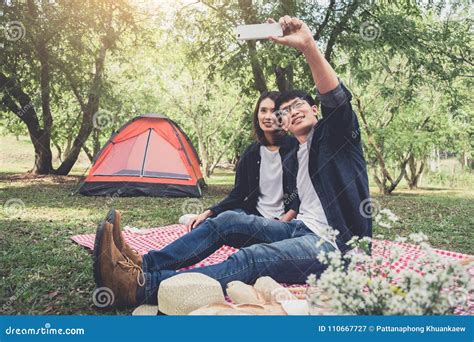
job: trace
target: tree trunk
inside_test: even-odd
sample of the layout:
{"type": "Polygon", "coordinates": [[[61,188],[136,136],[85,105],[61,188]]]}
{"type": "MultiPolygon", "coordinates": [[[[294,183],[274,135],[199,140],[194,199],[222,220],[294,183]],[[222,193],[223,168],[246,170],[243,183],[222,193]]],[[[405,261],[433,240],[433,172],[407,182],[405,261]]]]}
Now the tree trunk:
{"type": "MultiPolygon", "coordinates": [[[[293,78],[294,72],[292,63],[290,63],[286,66],[273,65],[273,69],[275,76],[275,82],[279,91],[282,92],[293,89],[294,88],[293,83],[293,78]]],[[[292,17],[296,16],[297,1],[293,0],[289,0],[280,2],[281,8],[281,13],[283,13],[292,17]]]]}
{"type": "Polygon", "coordinates": [[[89,136],[93,128],[93,116],[98,110],[104,69],[106,54],[108,47],[104,40],[95,62],[95,74],[92,81],[89,92],[88,101],[83,110],[83,115],[80,129],[72,145],[71,149],[59,167],[56,171],[56,174],[63,175],[67,175],[74,165],[85,142],[89,136]]]}
{"type": "Polygon", "coordinates": [[[387,194],[391,194],[395,189],[403,178],[406,172],[405,168],[406,166],[407,161],[406,158],[403,162],[402,160],[400,167],[399,166],[400,172],[398,176],[395,181],[390,181],[390,185],[387,188],[387,194]]]}
{"type": "Polygon", "coordinates": [[[402,160],[400,164],[400,172],[397,178],[394,180],[391,175],[386,165],[385,160],[383,153],[383,146],[378,146],[376,141],[366,119],[365,113],[360,99],[356,97],[356,103],[359,114],[362,120],[363,125],[362,125],[366,132],[367,136],[367,141],[374,151],[379,168],[380,166],[380,171],[381,179],[375,176],[375,180],[379,188],[380,193],[384,195],[392,193],[398,185],[403,178],[406,172],[405,168],[408,161],[408,157],[402,160]]]}
{"type": "Polygon", "coordinates": [[[53,121],[50,109],[50,98],[49,79],[50,75],[48,57],[49,59],[45,46],[39,44],[36,48],[38,53],[41,66],[40,71],[40,78],[43,128],[41,128],[39,120],[30,98],[16,82],[14,78],[9,78],[0,72],[0,89],[7,89],[2,99],[2,103],[10,110],[14,113],[26,124],[35,152],[35,157],[34,166],[30,172],[36,174],[52,174],[67,175],[71,170],[77,159],[82,146],[87,139],[92,129],[92,118],[94,113],[98,110],[101,86],[107,46],[104,44],[99,51],[96,61],[96,73],[93,79],[89,93],[89,98],[78,135],[77,135],[69,152],[65,156],[64,160],[55,172],[52,165],[51,138],[51,132],[53,121]]]}
{"type": "Polygon", "coordinates": [[[247,45],[249,49],[250,59],[252,70],[254,77],[254,85],[257,90],[261,93],[268,91],[268,89],[263,71],[258,60],[255,42],[251,41],[247,41],[247,45]]]}
{"type": "Polygon", "coordinates": [[[379,193],[383,195],[386,195],[387,193],[387,187],[385,186],[386,182],[386,178],[385,180],[382,174],[382,180],[378,177],[376,168],[374,165],[374,180],[379,190],[379,193]]]}
{"type": "Polygon", "coordinates": [[[281,92],[293,89],[293,68],[291,64],[286,67],[274,66],[274,71],[276,78],[276,83],[279,90],[281,92]]]}
{"type": "Polygon", "coordinates": [[[439,171],[441,167],[440,162],[440,153],[439,149],[436,149],[436,153],[437,171],[439,171]]]}
{"type": "Polygon", "coordinates": [[[210,163],[207,157],[202,159],[202,163],[204,171],[205,178],[207,179],[211,176],[210,167],[210,163]]]}
{"type": "Polygon", "coordinates": [[[95,156],[99,152],[101,147],[100,145],[100,141],[99,136],[100,130],[96,129],[94,129],[92,134],[93,142],[93,155],[95,156]]]}
{"type": "Polygon", "coordinates": [[[461,153],[460,159],[461,167],[463,170],[467,167],[469,166],[468,152],[464,147],[461,153]]]}
{"type": "Polygon", "coordinates": [[[197,140],[198,138],[198,149],[202,165],[202,169],[204,170],[204,175],[206,179],[209,177],[209,171],[210,165],[209,161],[208,152],[205,146],[205,144],[203,140],[203,138],[198,132],[197,140]]]}
{"type": "Polygon", "coordinates": [[[60,144],[56,143],[53,139],[52,142],[57,151],[57,157],[60,162],[62,162],[62,152],[63,154],[60,144]]]}
{"type": "Polygon", "coordinates": [[[40,42],[36,48],[38,56],[40,63],[40,77],[41,99],[43,126],[46,135],[44,140],[47,145],[46,148],[50,150],[51,133],[53,122],[50,105],[50,76],[49,55],[46,44],[45,42],[40,42]]]}
{"type": "Polygon", "coordinates": [[[30,171],[30,173],[41,175],[45,175],[53,173],[52,158],[52,154],[49,143],[50,143],[49,134],[44,133],[42,129],[38,133],[39,136],[34,135],[30,132],[30,136],[34,147],[35,155],[34,167],[30,171]]]}
{"type": "Polygon", "coordinates": [[[395,180],[389,180],[385,175],[388,171],[386,170],[382,172],[382,169],[380,172],[380,179],[377,174],[377,170],[375,170],[374,175],[374,180],[378,187],[379,191],[380,194],[385,195],[390,195],[396,188],[405,175],[405,170],[404,168],[406,164],[407,163],[403,162],[402,163],[400,167],[400,172],[398,176],[395,180]]]}
{"type": "Polygon", "coordinates": [[[218,164],[221,160],[225,153],[230,147],[234,142],[238,136],[240,136],[243,132],[244,131],[236,130],[233,134],[228,140],[226,144],[220,153],[215,153],[214,151],[213,156],[214,156],[213,160],[209,162],[210,166],[209,168],[207,177],[210,177],[213,173],[218,164]]]}
{"type": "Polygon", "coordinates": [[[420,162],[420,166],[418,169],[417,163],[412,153],[410,153],[410,155],[408,159],[408,164],[407,162],[409,172],[405,172],[405,178],[409,187],[410,191],[418,188],[418,184],[422,174],[424,170],[425,162],[423,161],[420,162]]]}
{"type": "MultiPolygon", "coordinates": [[[[254,83],[255,89],[262,93],[268,90],[265,77],[262,68],[258,59],[257,54],[256,44],[254,40],[249,40],[246,42],[248,49],[250,58],[250,62],[252,70],[254,77],[254,83]]],[[[256,24],[256,14],[255,10],[252,6],[252,0],[239,0],[238,4],[241,11],[241,15],[243,19],[245,24],[256,24]]]]}
{"type": "Polygon", "coordinates": [[[360,99],[356,99],[356,101],[359,113],[362,119],[364,129],[366,130],[368,144],[372,147],[375,153],[379,168],[380,166],[381,179],[378,179],[377,185],[381,194],[388,194],[388,189],[386,185],[387,181],[389,181],[393,184],[392,176],[391,177],[385,164],[385,161],[382,153],[376,143],[371,130],[368,125],[362,105],[360,99]]]}
{"type": "Polygon", "coordinates": [[[68,155],[70,151],[73,137],[72,136],[71,134],[68,134],[66,142],[66,146],[64,151],[64,155],[68,155]]]}
{"type": "Polygon", "coordinates": [[[25,93],[21,87],[16,81],[14,77],[8,77],[4,74],[0,72],[0,88],[5,90],[1,100],[3,105],[16,115],[27,126],[28,132],[34,148],[35,154],[34,166],[29,172],[36,174],[49,174],[53,171],[52,162],[52,153],[50,147],[50,132],[46,132],[40,125],[39,120],[31,99],[28,94],[25,93]]]}
{"type": "Polygon", "coordinates": [[[91,152],[88,147],[84,144],[82,147],[83,150],[87,156],[90,162],[93,163],[94,159],[94,157],[95,155],[91,153],[91,152]]]}

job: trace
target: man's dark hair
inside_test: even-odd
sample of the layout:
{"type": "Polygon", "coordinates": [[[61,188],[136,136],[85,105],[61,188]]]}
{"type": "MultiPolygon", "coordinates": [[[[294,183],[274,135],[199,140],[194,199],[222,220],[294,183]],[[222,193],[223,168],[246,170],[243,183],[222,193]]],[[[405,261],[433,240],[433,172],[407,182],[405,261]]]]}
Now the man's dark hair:
{"type": "Polygon", "coordinates": [[[280,96],[276,99],[275,104],[275,109],[280,109],[280,106],[284,103],[292,100],[296,98],[300,98],[306,101],[311,106],[316,105],[316,103],[312,96],[308,93],[302,90],[298,90],[296,89],[294,90],[289,90],[282,92],[280,96]]]}

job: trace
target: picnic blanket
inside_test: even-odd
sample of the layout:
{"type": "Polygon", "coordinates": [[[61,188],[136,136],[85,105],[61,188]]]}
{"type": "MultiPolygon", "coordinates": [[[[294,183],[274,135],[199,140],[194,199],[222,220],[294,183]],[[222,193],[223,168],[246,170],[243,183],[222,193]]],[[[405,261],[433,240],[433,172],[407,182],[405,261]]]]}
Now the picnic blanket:
{"type": "MultiPolygon", "coordinates": [[[[177,239],[186,233],[185,225],[175,224],[161,227],[146,229],[141,229],[125,227],[123,234],[125,239],[130,246],[142,255],[151,250],[159,250],[177,239]]],[[[423,252],[419,247],[413,244],[374,239],[372,247],[372,255],[376,256],[380,255],[387,260],[390,244],[396,244],[403,248],[404,252],[400,259],[392,265],[397,271],[402,270],[407,267],[410,260],[415,260],[421,256],[423,252]]],[[[186,269],[211,265],[222,262],[238,250],[229,246],[222,246],[221,248],[205,259],[186,269]]],[[[91,250],[94,248],[95,234],[84,234],[82,235],[76,235],[71,237],[72,241],[91,250]]],[[[448,260],[461,260],[470,257],[470,255],[438,249],[434,251],[448,260]]],[[[474,314],[474,303],[471,304],[469,312],[456,312],[459,314],[474,314]]],[[[474,278],[474,268],[471,268],[471,274],[474,278]]]]}

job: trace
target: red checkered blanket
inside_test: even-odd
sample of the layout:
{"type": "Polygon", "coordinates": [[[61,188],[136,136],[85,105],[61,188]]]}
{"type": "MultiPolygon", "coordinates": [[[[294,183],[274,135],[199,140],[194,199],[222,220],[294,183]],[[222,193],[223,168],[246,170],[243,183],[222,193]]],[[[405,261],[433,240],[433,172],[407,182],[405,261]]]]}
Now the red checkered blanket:
{"type": "MultiPolygon", "coordinates": [[[[177,239],[186,233],[186,228],[182,225],[176,224],[163,227],[144,229],[125,228],[124,233],[124,237],[131,247],[141,254],[144,254],[151,250],[159,250],[177,239]]],[[[380,255],[387,259],[391,244],[397,244],[403,248],[405,252],[398,261],[391,265],[398,271],[404,269],[411,260],[415,260],[421,256],[423,252],[418,246],[412,244],[395,242],[384,240],[377,240],[373,239],[372,252],[374,256],[380,255]]],[[[238,250],[229,246],[223,246],[207,258],[188,268],[200,267],[215,264],[226,260],[229,256],[238,250]]],[[[70,237],[74,242],[89,249],[93,249],[94,246],[95,234],[86,234],[82,235],[77,235],[70,237]]],[[[469,255],[444,250],[436,249],[435,252],[450,260],[460,260],[470,257],[469,255]]],[[[470,307],[472,308],[469,313],[459,312],[461,314],[474,314],[474,307],[470,307]]],[[[474,267],[471,271],[471,275],[474,276],[474,267]]]]}

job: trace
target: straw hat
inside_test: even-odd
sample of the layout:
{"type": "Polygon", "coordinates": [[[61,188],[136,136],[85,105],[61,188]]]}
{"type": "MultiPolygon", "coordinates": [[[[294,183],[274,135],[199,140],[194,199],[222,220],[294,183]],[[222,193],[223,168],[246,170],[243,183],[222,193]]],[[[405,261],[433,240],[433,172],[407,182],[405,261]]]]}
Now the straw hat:
{"type": "Polygon", "coordinates": [[[258,278],[254,286],[255,290],[263,297],[266,302],[270,302],[280,303],[284,301],[292,300],[296,300],[298,298],[292,294],[287,288],[285,288],[271,277],[266,276],[258,278]]]}
{"type": "Polygon", "coordinates": [[[224,293],[219,282],[203,274],[191,272],[193,273],[182,273],[167,279],[161,282],[158,292],[158,303],[159,311],[167,315],[186,315],[199,308],[210,304],[225,303],[224,293]]]}
{"type": "Polygon", "coordinates": [[[225,303],[213,304],[209,304],[192,311],[189,315],[308,315],[307,301],[299,298],[298,293],[306,291],[303,287],[289,289],[285,288],[270,277],[259,277],[253,287],[240,281],[233,281],[227,284],[227,293],[230,298],[235,304],[225,303]]]}
{"type": "Polygon", "coordinates": [[[280,304],[273,303],[275,304],[240,304],[236,305],[232,304],[210,304],[196,310],[192,311],[189,315],[197,315],[201,316],[218,315],[222,316],[233,315],[285,315],[287,314],[283,309],[280,304]]]}
{"type": "Polygon", "coordinates": [[[158,307],[157,305],[153,305],[143,304],[134,309],[133,313],[132,311],[132,316],[156,316],[158,313],[158,307]]]}
{"type": "Polygon", "coordinates": [[[246,284],[240,281],[233,281],[227,284],[227,294],[233,302],[239,304],[243,303],[250,304],[264,304],[265,302],[264,298],[261,295],[253,286],[246,284]]]}

